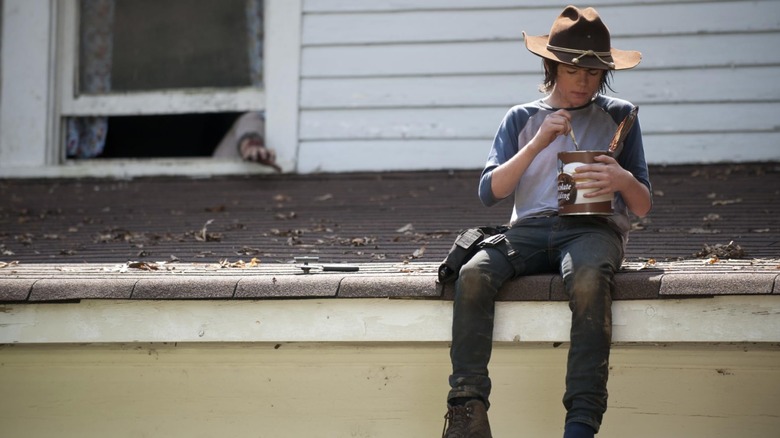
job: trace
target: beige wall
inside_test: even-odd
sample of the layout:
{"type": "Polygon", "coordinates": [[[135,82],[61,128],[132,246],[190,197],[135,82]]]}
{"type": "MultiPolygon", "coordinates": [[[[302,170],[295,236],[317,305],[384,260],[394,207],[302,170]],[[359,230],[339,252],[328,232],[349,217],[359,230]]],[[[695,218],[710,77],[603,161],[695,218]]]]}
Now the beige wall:
{"type": "MultiPolygon", "coordinates": [[[[448,348],[445,343],[303,344],[156,344],[50,345],[0,345],[0,435],[4,437],[371,437],[432,437],[441,434],[449,368],[448,348]]],[[[679,345],[622,344],[614,347],[610,383],[611,403],[600,438],[673,438],[772,437],[780,427],[780,346],[767,344],[679,345]]],[[[549,344],[501,344],[496,346],[490,372],[494,379],[493,407],[490,412],[494,436],[556,437],[561,435],[563,381],[566,345],[556,348],[549,344]]]]}

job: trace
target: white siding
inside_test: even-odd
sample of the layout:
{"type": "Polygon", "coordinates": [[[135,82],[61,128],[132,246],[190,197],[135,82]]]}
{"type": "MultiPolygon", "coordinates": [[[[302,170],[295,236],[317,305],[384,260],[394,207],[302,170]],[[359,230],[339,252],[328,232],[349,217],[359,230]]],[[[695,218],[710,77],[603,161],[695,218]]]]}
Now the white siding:
{"type": "MultiPolygon", "coordinates": [[[[510,106],[540,97],[536,87],[541,80],[541,60],[524,49],[521,33],[544,34],[567,1],[469,0],[391,0],[366,2],[357,0],[303,0],[298,171],[302,172],[481,168],[499,120],[510,106]]],[[[658,0],[632,5],[612,0],[599,2],[597,8],[612,32],[614,47],[641,50],[644,60],[635,70],[616,72],[613,83],[618,96],[639,104],[648,160],[653,163],[780,160],[778,117],[780,113],[780,87],[774,85],[780,69],[780,1],[706,1],[682,3],[658,0]]]]}

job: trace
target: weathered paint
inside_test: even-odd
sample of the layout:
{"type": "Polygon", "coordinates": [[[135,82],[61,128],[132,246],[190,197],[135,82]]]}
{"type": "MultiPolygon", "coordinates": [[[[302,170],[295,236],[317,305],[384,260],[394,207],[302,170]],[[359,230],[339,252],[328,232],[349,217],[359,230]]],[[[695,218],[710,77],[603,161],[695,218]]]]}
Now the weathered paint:
{"type": "MultiPolygon", "coordinates": [[[[450,367],[447,343],[355,344],[290,344],[286,343],[188,344],[124,344],[0,346],[0,420],[2,436],[47,437],[111,436],[116,437],[323,437],[429,437],[441,434],[450,367]]],[[[610,403],[599,438],[718,438],[775,436],[780,424],[776,407],[780,401],[780,347],[763,344],[616,345],[611,358],[610,403]]],[[[489,415],[495,436],[561,437],[564,412],[561,404],[567,345],[498,343],[489,366],[494,384],[489,415]]]]}
{"type": "MultiPolygon", "coordinates": [[[[79,303],[5,304],[0,320],[0,343],[36,344],[45,343],[202,342],[448,342],[451,338],[452,302],[439,300],[335,299],[303,299],[246,301],[242,300],[177,300],[143,301],[84,300],[79,303]]],[[[758,296],[724,296],[705,299],[663,300],[621,300],[613,304],[613,341],[618,342],[780,342],[780,303],[774,295],[758,296]]],[[[497,342],[566,342],[569,338],[570,311],[566,302],[498,302],[494,338],[497,342]]]]}

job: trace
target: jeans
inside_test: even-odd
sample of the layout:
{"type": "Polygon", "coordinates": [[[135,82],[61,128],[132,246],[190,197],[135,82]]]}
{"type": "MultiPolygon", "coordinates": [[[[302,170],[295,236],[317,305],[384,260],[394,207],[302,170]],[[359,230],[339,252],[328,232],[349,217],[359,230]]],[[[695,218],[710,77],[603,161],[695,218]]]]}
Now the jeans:
{"type": "Polygon", "coordinates": [[[504,283],[519,276],[548,272],[560,272],[572,314],[565,394],[562,401],[567,411],[566,423],[574,421],[588,424],[598,432],[607,404],[607,384],[612,326],[611,309],[614,274],[621,266],[623,255],[623,242],[617,231],[610,226],[605,218],[590,216],[551,217],[524,219],[505,233],[514,252],[511,257],[496,248],[484,248],[462,267],[455,288],[451,356],[453,372],[449,379],[451,389],[447,400],[459,397],[479,397],[488,405],[491,385],[487,367],[491,356],[494,321],[495,296],[504,283]]]}

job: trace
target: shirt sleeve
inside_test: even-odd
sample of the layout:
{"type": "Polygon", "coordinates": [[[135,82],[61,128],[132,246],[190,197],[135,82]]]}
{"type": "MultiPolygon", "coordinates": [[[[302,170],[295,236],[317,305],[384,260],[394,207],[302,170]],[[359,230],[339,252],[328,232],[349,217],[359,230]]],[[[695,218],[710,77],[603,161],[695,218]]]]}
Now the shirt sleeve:
{"type": "Polygon", "coordinates": [[[635,123],[625,140],[624,147],[618,158],[619,164],[625,169],[632,173],[635,178],[647,187],[652,195],[652,189],[650,181],[648,168],[645,157],[640,123],[638,117],[635,123]]]}
{"type": "Polygon", "coordinates": [[[478,189],[479,198],[484,205],[489,207],[495,204],[502,200],[495,196],[492,190],[492,173],[498,166],[506,162],[519,151],[518,138],[521,130],[530,115],[520,107],[514,107],[508,111],[501,123],[494,138],[492,146],[488,155],[486,164],[482,172],[478,189]]]}

